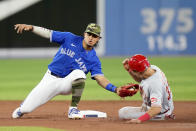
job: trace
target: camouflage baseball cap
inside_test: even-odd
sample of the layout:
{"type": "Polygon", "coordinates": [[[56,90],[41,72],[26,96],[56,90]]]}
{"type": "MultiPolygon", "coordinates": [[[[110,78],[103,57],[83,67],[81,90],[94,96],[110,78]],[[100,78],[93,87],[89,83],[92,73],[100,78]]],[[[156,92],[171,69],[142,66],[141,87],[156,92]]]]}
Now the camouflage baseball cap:
{"type": "Polygon", "coordinates": [[[88,32],[96,35],[100,37],[101,30],[100,26],[94,23],[92,23],[88,24],[88,26],[86,28],[85,32],[87,33],[88,32]]]}

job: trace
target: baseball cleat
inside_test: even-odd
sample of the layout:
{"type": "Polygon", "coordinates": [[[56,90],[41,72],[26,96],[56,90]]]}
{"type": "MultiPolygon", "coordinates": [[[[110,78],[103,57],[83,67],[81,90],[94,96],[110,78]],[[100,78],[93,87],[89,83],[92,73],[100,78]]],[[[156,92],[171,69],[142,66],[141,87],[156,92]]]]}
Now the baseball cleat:
{"type": "Polygon", "coordinates": [[[20,108],[19,106],[18,108],[16,108],[14,112],[12,114],[12,118],[16,119],[21,117],[25,114],[21,113],[20,108]]]}
{"type": "Polygon", "coordinates": [[[77,120],[78,119],[84,118],[82,114],[80,113],[80,109],[79,111],[76,107],[70,107],[69,109],[68,118],[71,119],[77,120]]]}

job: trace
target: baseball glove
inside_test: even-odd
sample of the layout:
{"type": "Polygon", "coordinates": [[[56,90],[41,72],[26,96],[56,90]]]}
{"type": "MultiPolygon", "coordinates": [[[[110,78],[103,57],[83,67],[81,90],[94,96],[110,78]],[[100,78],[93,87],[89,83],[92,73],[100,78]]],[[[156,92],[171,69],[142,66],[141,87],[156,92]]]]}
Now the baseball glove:
{"type": "Polygon", "coordinates": [[[129,83],[129,84],[122,86],[121,86],[118,94],[120,97],[124,97],[131,96],[135,95],[139,89],[139,85],[137,84],[129,83]]]}

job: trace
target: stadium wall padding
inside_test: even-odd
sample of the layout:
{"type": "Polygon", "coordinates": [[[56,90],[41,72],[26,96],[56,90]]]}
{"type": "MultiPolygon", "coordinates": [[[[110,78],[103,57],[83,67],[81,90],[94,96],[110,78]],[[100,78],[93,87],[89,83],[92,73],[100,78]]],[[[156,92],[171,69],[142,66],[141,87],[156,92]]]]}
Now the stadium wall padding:
{"type": "Polygon", "coordinates": [[[196,55],[196,32],[195,28],[196,16],[196,0],[106,0],[106,15],[105,19],[106,35],[106,39],[105,44],[106,48],[105,55],[110,56],[116,55],[119,56],[136,54],[157,55],[196,55]]]}

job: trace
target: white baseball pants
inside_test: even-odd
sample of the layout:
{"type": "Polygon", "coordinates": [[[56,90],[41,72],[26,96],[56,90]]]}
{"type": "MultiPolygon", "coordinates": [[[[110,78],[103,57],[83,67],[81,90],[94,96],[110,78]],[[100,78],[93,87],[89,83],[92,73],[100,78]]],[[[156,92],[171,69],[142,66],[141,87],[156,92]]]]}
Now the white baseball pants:
{"type": "MultiPolygon", "coordinates": [[[[143,110],[142,111],[142,107],[136,107],[126,106],[128,107],[124,107],[120,109],[118,113],[119,113],[119,118],[122,119],[136,119],[145,114],[147,112],[143,110]]],[[[163,114],[164,115],[159,115],[158,117],[158,115],[153,118],[150,119],[153,120],[163,120],[165,119],[165,115],[163,114]]]]}
{"type": "Polygon", "coordinates": [[[64,78],[58,78],[50,74],[52,73],[48,69],[44,76],[40,82],[30,93],[21,105],[20,108],[21,113],[29,113],[36,109],[38,107],[44,104],[50,100],[54,97],[61,94],[63,95],[67,95],[71,93],[72,89],[72,82],[77,79],[82,78],[86,79],[86,75],[85,74],[82,70],[78,70],[78,69],[71,72],[71,73],[64,78]]]}
{"type": "Polygon", "coordinates": [[[136,119],[145,114],[144,110],[143,112],[141,108],[142,107],[136,107],[126,106],[128,107],[124,107],[119,110],[119,118],[122,119],[136,119]]]}

